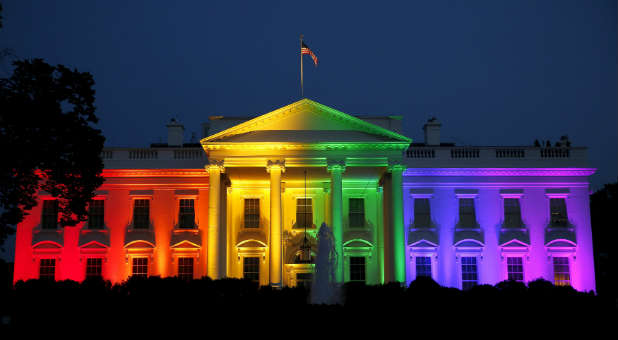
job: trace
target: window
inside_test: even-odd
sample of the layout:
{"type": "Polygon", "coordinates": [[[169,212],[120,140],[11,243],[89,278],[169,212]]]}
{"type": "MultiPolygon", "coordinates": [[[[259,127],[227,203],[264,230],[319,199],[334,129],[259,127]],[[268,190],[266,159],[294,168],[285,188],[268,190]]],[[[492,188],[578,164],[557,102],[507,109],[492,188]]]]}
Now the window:
{"type": "Polygon", "coordinates": [[[245,206],[244,207],[244,228],[259,228],[260,212],[259,199],[253,198],[251,199],[245,199],[244,202],[245,206]]]}
{"type": "Polygon", "coordinates": [[[86,264],[86,278],[97,277],[101,277],[102,275],[102,258],[88,258],[86,264]]]}
{"type": "Polygon", "coordinates": [[[89,209],[88,226],[89,229],[102,229],[104,225],[104,200],[92,200],[89,205],[89,209]]]}
{"type": "Polygon", "coordinates": [[[564,198],[550,198],[550,202],[551,226],[566,226],[568,221],[567,217],[566,202],[564,198]]]}
{"type": "Polygon", "coordinates": [[[133,220],[133,227],[139,229],[145,229],[149,228],[150,221],[149,220],[149,199],[137,199],[134,201],[133,220]]]}
{"type": "Polygon", "coordinates": [[[58,220],[58,204],[57,200],[43,200],[43,208],[41,224],[43,229],[56,229],[58,220]]]}
{"type": "Polygon", "coordinates": [[[414,225],[416,228],[421,227],[430,227],[431,223],[430,210],[429,199],[425,198],[415,198],[414,201],[414,225]]]}
{"type": "Polygon", "coordinates": [[[508,280],[520,282],[524,282],[523,263],[523,257],[507,257],[507,270],[508,280]]]}
{"type": "Polygon", "coordinates": [[[299,228],[305,228],[303,227],[311,228],[313,223],[312,208],[312,198],[297,198],[296,222],[296,227],[299,228]]]}
{"type": "Polygon", "coordinates": [[[195,228],[195,218],[194,199],[180,199],[179,216],[179,228],[195,228]]]}
{"type": "Polygon", "coordinates": [[[259,282],[259,273],[260,275],[259,266],[259,257],[245,257],[244,259],[243,272],[243,277],[246,279],[253,280],[251,281],[259,282]]]}
{"type": "Polygon", "coordinates": [[[567,257],[553,257],[554,278],[554,282],[555,286],[570,286],[570,276],[569,261],[567,257]]]}
{"type": "Polygon", "coordinates": [[[416,277],[431,277],[432,275],[431,262],[431,257],[427,257],[421,256],[420,257],[416,257],[416,277]]]}
{"type": "Polygon", "coordinates": [[[477,226],[475,214],[474,202],[474,198],[459,198],[459,225],[463,227],[475,227],[477,226]]]}
{"type": "Polygon", "coordinates": [[[132,275],[138,277],[144,277],[144,278],[148,276],[148,258],[144,257],[141,257],[137,258],[133,258],[132,263],[132,275]]]}
{"type": "Polygon", "coordinates": [[[40,262],[39,274],[39,278],[45,280],[55,280],[55,259],[41,259],[40,262]]]}
{"type": "Polygon", "coordinates": [[[350,257],[350,281],[365,282],[366,275],[365,257],[350,257]]]}
{"type": "Polygon", "coordinates": [[[301,287],[310,288],[312,284],[313,277],[313,273],[297,273],[296,276],[296,281],[297,287],[301,287]]]}
{"type": "Polygon", "coordinates": [[[182,257],[178,258],[178,277],[181,279],[185,280],[189,280],[193,279],[194,261],[194,259],[190,257],[182,257]]]}
{"type": "Polygon", "coordinates": [[[504,198],[504,225],[508,227],[521,227],[522,223],[521,218],[521,212],[519,199],[515,198],[504,198]]]}
{"type": "Polygon", "coordinates": [[[362,198],[349,198],[349,227],[365,227],[365,220],[364,199],[362,198]]]}
{"type": "Polygon", "coordinates": [[[466,290],[476,285],[478,280],[477,265],[477,257],[462,257],[461,260],[462,284],[462,289],[466,290]]]}

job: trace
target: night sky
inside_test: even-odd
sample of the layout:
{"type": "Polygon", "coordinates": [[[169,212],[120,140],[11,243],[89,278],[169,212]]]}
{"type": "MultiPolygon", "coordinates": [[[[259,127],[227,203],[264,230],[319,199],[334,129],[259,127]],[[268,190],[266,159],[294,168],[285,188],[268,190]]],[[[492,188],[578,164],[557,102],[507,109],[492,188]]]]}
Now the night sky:
{"type": "MultiPolygon", "coordinates": [[[[408,1],[404,2],[268,1],[14,1],[3,1],[3,27],[0,31],[0,48],[10,48],[18,58],[40,58],[91,73],[96,83],[96,104],[107,146],[146,146],[166,139],[165,123],[175,116],[185,125],[187,142],[192,132],[201,137],[200,125],[211,115],[259,115],[300,99],[299,76],[299,34],[304,34],[306,43],[320,59],[317,70],[305,55],[305,97],[351,114],[404,115],[405,134],[417,141],[423,140],[422,125],[433,114],[443,123],[442,140],[460,145],[531,145],[535,139],[557,141],[562,134],[568,134],[574,146],[588,146],[591,166],[599,169],[591,179],[594,190],[616,180],[618,172],[617,29],[617,1],[408,1]]],[[[10,75],[11,66],[5,57],[0,66],[0,78],[10,75]]]]}

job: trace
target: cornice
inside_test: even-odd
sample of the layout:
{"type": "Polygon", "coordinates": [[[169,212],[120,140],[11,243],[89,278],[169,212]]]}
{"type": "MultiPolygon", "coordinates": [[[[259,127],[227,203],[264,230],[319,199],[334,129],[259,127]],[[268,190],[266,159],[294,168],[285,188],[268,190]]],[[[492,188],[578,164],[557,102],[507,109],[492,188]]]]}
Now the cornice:
{"type": "Polygon", "coordinates": [[[208,173],[203,169],[104,169],[102,173],[104,178],[125,177],[207,177],[208,173]]]}
{"type": "Polygon", "coordinates": [[[593,168],[409,168],[404,172],[404,176],[590,176],[597,170],[593,168]]]}

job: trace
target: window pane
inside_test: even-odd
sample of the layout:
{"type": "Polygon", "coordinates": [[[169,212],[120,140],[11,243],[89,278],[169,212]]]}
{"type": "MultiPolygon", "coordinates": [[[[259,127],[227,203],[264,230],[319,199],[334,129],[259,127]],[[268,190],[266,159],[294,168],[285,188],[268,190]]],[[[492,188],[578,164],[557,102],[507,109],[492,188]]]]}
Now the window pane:
{"type": "Polygon", "coordinates": [[[551,198],[550,201],[551,225],[554,226],[566,226],[568,221],[567,214],[566,206],[566,202],[564,198],[551,198]]]}
{"type": "Polygon", "coordinates": [[[365,282],[366,277],[365,275],[366,271],[365,262],[365,257],[350,257],[350,281],[365,282]]]}
{"type": "Polygon", "coordinates": [[[195,260],[191,257],[182,257],[178,258],[178,277],[184,280],[188,280],[193,279],[194,261],[195,260]]]}
{"type": "Polygon", "coordinates": [[[92,200],[89,205],[89,209],[88,228],[91,229],[99,229],[103,228],[104,224],[104,200],[92,200]]]}
{"type": "Polygon", "coordinates": [[[148,275],[148,258],[133,258],[132,263],[132,274],[133,276],[142,277],[147,277],[148,275]]]}
{"type": "Polygon", "coordinates": [[[416,277],[431,277],[431,258],[429,257],[416,257],[416,277]]]}
{"type": "Polygon", "coordinates": [[[39,276],[40,279],[49,280],[55,280],[55,259],[41,259],[40,261],[39,276]]]}
{"type": "Polygon", "coordinates": [[[430,210],[429,199],[424,198],[420,199],[416,198],[418,199],[414,199],[414,225],[416,228],[423,227],[430,227],[431,223],[430,210]]]}
{"type": "Polygon", "coordinates": [[[519,282],[523,282],[524,278],[523,269],[523,259],[520,257],[507,257],[507,266],[508,280],[518,281],[519,282]]]}
{"type": "Polygon", "coordinates": [[[515,198],[504,198],[504,222],[505,226],[512,227],[521,227],[522,224],[521,219],[521,213],[519,199],[515,198]]]}
{"type": "Polygon", "coordinates": [[[260,211],[259,210],[259,199],[245,199],[244,222],[244,228],[259,228],[260,211]]]}
{"type": "Polygon", "coordinates": [[[570,274],[569,261],[567,257],[553,257],[554,277],[554,284],[557,286],[566,286],[570,285],[570,274]]]}
{"type": "Polygon", "coordinates": [[[134,217],[133,215],[134,228],[146,229],[149,228],[149,199],[136,199],[134,202],[134,217]]]}
{"type": "Polygon", "coordinates": [[[462,289],[466,290],[476,285],[478,280],[477,269],[477,261],[476,257],[462,257],[461,260],[462,284],[462,289]]]}
{"type": "Polygon", "coordinates": [[[312,199],[310,198],[300,199],[300,197],[297,201],[296,225],[297,228],[305,228],[303,227],[311,228],[313,224],[312,207],[312,199]]]}
{"type": "Polygon", "coordinates": [[[302,286],[306,288],[310,288],[312,283],[313,278],[313,274],[311,273],[297,273],[296,276],[296,283],[298,287],[302,286]]]}
{"type": "Polygon", "coordinates": [[[58,220],[58,204],[57,200],[43,200],[43,207],[41,224],[43,229],[56,229],[58,220]]]}
{"type": "Polygon", "coordinates": [[[365,227],[365,220],[364,199],[362,198],[349,198],[349,227],[365,227]]]}
{"type": "Polygon", "coordinates": [[[475,214],[474,203],[474,199],[470,198],[460,198],[459,201],[459,216],[460,220],[459,225],[465,227],[475,227],[477,226],[475,214]]]}
{"type": "Polygon", "coordinates": [[[243,277],[246,279],[253,280],[251,281],[259,282],[259,257],[246,257],[244,258],[243,273],[243,277]]]}
{"type": "Polygon", "coordinates": [[[102,273],[102,258],[89,258],[87,259],[86,270],[86,278],[95,277],[101,277],[102,273]]]}
{"type": "Polygon", "coordinates": [[[195,218],[194,199],[180,199],[179,218],[179,228],[195,228],[195,218]]]}

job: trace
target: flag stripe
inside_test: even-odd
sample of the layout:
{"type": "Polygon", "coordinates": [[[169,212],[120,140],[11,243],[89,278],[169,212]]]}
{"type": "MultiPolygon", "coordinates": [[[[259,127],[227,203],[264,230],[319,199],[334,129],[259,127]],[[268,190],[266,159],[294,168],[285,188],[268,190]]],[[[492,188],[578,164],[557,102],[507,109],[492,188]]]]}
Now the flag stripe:
{"type": "Polygon", "coordinates": [[[313,60],[315,65],[317,66],[318,62],[318,59],[316,55],[309,49],[307,45],[303,42],[301,48],[301,55],[310,55],[313,60]]]}

